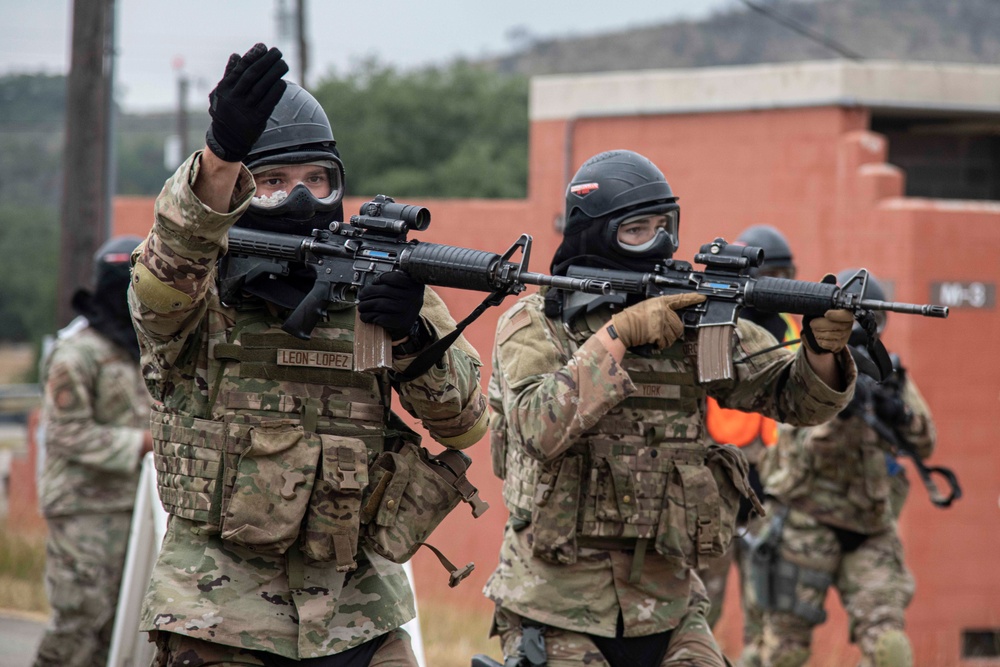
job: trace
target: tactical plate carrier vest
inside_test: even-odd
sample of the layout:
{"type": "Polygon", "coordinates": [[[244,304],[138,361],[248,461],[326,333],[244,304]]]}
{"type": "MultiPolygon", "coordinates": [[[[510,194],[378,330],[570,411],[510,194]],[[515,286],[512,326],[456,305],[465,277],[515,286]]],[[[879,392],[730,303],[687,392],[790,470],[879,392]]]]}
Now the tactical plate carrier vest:
{"type": "MultiPolygon", "coordinates": [[[[696,566],[700,558],[722,555],[730,543],[740,496],[752,494],[746,478],[747,464],[735,446],[707,446],[704,422],[706,391],[695,383],[695,343],[682,342],[648,357],[627,353],[622,364],[638,390],[613,408],[564,455],[546,464],[527,456],[521,448],[510,445],[503,415],[493,415],[491,443],[495,472],[504,479],[503,496],[515,525],[532,525],[534,555],[554,563],[575,563],[578,547],[643,551],[650,544],[664,557],[677,560],[677,566],[696,566]]],[[[550,320],[559,344],[570,356],[590,334],[577,334],[550,320]]]]}
{"type": "MultiPolygon", "coordinates": [[[[395,562],[405,562],[461,499],[470,503],[476,516],[486,509],[464,474],[470,460],[452,449],[431,457],[419,444],[420,438],[389,410],[390,392],[387,376],[353,372],[354,308],[331,309],[329,318],[314,329],[310,340],[300,340],[280,330],[280,321],[262,310],[238,312],[235,324],[208,342],[207,372],[191,381],[205,388],[194,397],[167,391],[165,403],[154,411],[152,422],[159,495],[167,512],[192,521],[196,529],[260,553],[279,556],[295,544],[304,556],[318,562],[335,561],[338,571],[355,570],[359,537],[378,554],[395,562]]],[[[451,574],[453,586],[471,571],[471,564],[459,571],[434,549],[451,574]]]]}

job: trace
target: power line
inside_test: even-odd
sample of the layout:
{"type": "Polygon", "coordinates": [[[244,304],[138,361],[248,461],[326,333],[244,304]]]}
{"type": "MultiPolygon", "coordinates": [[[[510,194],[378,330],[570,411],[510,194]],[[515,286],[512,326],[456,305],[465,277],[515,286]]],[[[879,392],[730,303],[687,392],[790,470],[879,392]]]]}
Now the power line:
{"type": "Polygon", "coordinates": [[[847,58],[862,63],[866,58],[837,42],[813,30],[807,26],[789,17],[781,15],[768,8],[750,0],[739,0],[747,7],[813,41],[821,44],[847,58]]]}

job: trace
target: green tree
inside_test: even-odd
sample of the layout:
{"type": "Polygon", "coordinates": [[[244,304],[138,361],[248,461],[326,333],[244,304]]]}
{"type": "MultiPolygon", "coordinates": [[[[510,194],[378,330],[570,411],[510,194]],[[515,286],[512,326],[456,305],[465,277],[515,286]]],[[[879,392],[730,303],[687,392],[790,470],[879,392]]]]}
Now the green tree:
{"type": "Polygon", "coordinates": [[[445,67],[402,72],[373,60],[364,61],[345,76],[330,75],[312,91],[328,113],[347,172],[348,191],[351,195],[367,196],[382,193],[394,196],[518,198],[526,195],[528,123],[527,107],[528,81],[524,76],[502,74],[460,61],[445,67]]]}
{"type": "Polygon", "coordinates": [[[0,208],[0,269],[0,340],[38,341],[44,335],[52,332],[54,326],[55,298],[58,267],[58,214],[54,207],[21,207],[5,206],[0,208]]]}

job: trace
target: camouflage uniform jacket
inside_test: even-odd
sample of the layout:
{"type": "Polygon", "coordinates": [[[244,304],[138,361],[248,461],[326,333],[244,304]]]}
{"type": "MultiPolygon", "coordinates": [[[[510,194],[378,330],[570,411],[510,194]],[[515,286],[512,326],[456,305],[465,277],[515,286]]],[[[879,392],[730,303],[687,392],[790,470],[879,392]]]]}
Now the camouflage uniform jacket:
{"type": "Polygon", "coordinates": [[[42,419],[45,431],[45,457],[39,487],[41,511],[48,517],[77,514],[131,511],[137,489],[143,437],[148,428],[152,399],[142,381],[138,366],[128,353],[91,327],[84,327],[67,337],[58,340],[45,363],[45,389],[42,419]]]}
{"type": "MultiPolygon", "coordinates": [[[[762,479],[767,493],[785,504],[809,514],[823,524],[864,534],[877,534],[890,528],[898,514],[899,507],[894,507],[894,482],[887,467],[886,452],[892,453],[892,445],[878,436],[858,415],[807,428],[781,429],[778,444],[769,451],[762,469],[762,479]]],[[[911,420],[899,430],[922,459],[930,457],[935,443],[936,432],[928,407],[912,379],[908,377],[904,385],[902,398],[911,413],[911,420]]]]}
{"type": "MultiPolygon", "coordinates": [[[[597,314],[577,333],[543,314],[544,298],[537,294],[522,299],[499,320],[489,394],[493,450],[499,440],[506,440],[505,453],[493,452],[495,472],[505,479],[503,496],[513,516],[506,529],[497,567],[484,592],[503,608],[545,624],[599,636],[615,636],[618,614],[623,616],[625,637],[642,636],[674,629],[687,611],[690,592],[700,585],[693,574],[688,552],[694,535],[684,530],[701,497],[686,498],[675,477],[657,477],[665,459],[683,452],[691,461],[678,460],[677,471],[697,472],[696,464],[704,467],[709,445],[704,426],[705,390],[695,385],[694,341],[682,341],[648,360],[628,353],[620,366],[593,335],[610,314],[597,314]],[[523,505],[548,497],[549,480],[530,469],[576,455],[582,450],[590,452],[591,468],[580,471],[576,488],[557,488],[548,501],[577,506],[565,520],[579,532],[608,512],[608,496],[618,495],[617,508],[636,506],[629,496],[654,480],[669,487],[647,490],[648,497],[664,499],[657,531],[638,573],[632,572],[634,563],[631,551],[581,546],[567,562],[555,563],[535,555],[538,527],[534,516],[528,528],[523,505]],[[601,484],[602,468],[592,461],[610,439],[610,454],[600,457],[614,480],[613,489],[601,484]],[[621,494],[620,487],[636,490],[621,494]]],[[[838,413],[850,400],[855,370],[848,354],[838,357],[850,385],[845,393],[832,390],[817,377],[802,354],[778,349],[737,363],[738,383],[706,390],[724,406],[756,412],[790,423],[818,423],[838,413]]],[[[774,345],[773,337],[755,324],[740,321],[735,342],[735,360],[774,345]]],[[[738,498],[728,498],[730,537],[738,498]]]]}
{"type": "MultiPolygon", "coordinates": [[[[308,509],[324,512],[319,521],[358,515],[357,508],[336,507],[346,483],[328,474],[345,470],[343,455],[350,455],[351,487],[367,489],[366,446],[370,457],[380,450],[390,393],[382,380],[347,369],[284,367],[285,379],[273,378],[275,350],[266,341],[298,342],[305,346],[291,352],[301,357],[319,354],[309,344],[350,345],[354,309],[349,305],[336,312],[341,329],[321,322],[310,341],[299,341],[279,331],[281,320],[264,308],[246,313],[220,303],[215,263],[226,247],[226,232],[247,208],[254,190],[251,174],[244,168],[234,190],[230,214],[213,211],[199,201],[190,186],[198,176],[198,152],[169,179],[156,202],[154,227],[136,253],[129,301],[140,337],[143,373],[152,392],[165,401],[163,449],[153,428],[160,488],[178,473],[195,474],[198,459],[217,453],[198,447],[210,431],[185,430],[185,424],[218,424],[230,434],[241,419],[257,419],[258,431],[267,431],[259,415],[296,432],[310,447],[293,449],[314,456],[322,438],[323,479],[314,464],[300,469],[316,473],[315,489],[333,490],[334,505],[308,509]],[[221,343],[247,351],[250,338],[232,332],[254,331],[258,344],[246,354],[270,353],[272,361],[255,375],[223,373],[220,368],[255,366],[248,358],[229,364],[219,362],[221,343]],[[320,435],[324,424],[352,430],[358,438],[320,435]],[[337,386],[311,378],[337,375],[344,382],[337,386]],[[175,469],[177,452],[187,452],[184,471],[175,469]],[[307,423],[306,410],[318,420],[319,427],[307,423]],[[349,447],[362,441],[360,459],[349,447]]],[[[415,616],[412,596],[402,567],[358,547],[354,571],[337,571],[340,563],[307,558],[298,547],[310,532],[312,515],[285,527],[278,518],[261,532],[287,529],[297,544],[281,554],[261,553],[223,536],[199,514],[183,514],[184,499],[173,501],[168,529],[143,606],[141,629],[169,631],[225,645],[258,649],[295,659],[332,655],[354,647],[396,628],[415,616]]],[[[479,386],[479,359],[462,338],[425,374],[398,387],[400,402],[443,445],[459,448],[473,444],[486,432],[486,403],[479,386]]],[[[274,457],[247,460],[252,472],[235,489],[248,505],[262,508],[266,517],[281,517],[297,494],[295,480],[268,479],[267,474],[288,474],[286,453],[275,440],[274,457]],[[281,499],[267,494],[281,488],[281,499]]],[[[226,452],[223,470],[238,458],[240,476],[244,474],[244,459],[260,442],[237,440],[240,451],[226,452]]],[[[428,289],[422,316],[432,332],[440,333],[439,321],[428,320],[428,303],[441,300],[428,289]]],[[[393,361],[396,370],[404,370],[412,358],[393,361]]]]}

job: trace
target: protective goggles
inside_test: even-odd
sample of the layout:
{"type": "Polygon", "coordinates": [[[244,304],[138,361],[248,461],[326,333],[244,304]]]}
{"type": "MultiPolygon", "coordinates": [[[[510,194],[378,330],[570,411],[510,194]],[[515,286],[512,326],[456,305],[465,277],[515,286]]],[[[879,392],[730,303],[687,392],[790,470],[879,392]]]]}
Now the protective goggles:
{"type": "Polygon", "coordinates": [[[300,214],[304,212],[320,212],[332,210],[342,200],[344,193],[343,169],[339,162],[332,160],[316,160],[311,162],[261,165],[251,171],[255,178],[273,173],[275,177],[279,177],[288,170],[299,170],[304,167],[319,167],[324,169],[330,188],[329,194],[323,197],[317,197],[304,182],[300,181],[290,186],[288,190],[282,189],[266,196],[255,196],[251,201],[251,207],[266,215],[300,214]]]}
{"type": "Polygon", "coordinates": [[[608,224],[608,239],[622,253],[634,255],[648,255],[652,252],[665,252],[665,256],[669,256],[678,249],[679,241],[679,206],[675,203],[661,204],[631,211],[621,216],[611,219],[608,224]],[[639,242],[633,243],[629,242],[630,235],[639,242]]]}

